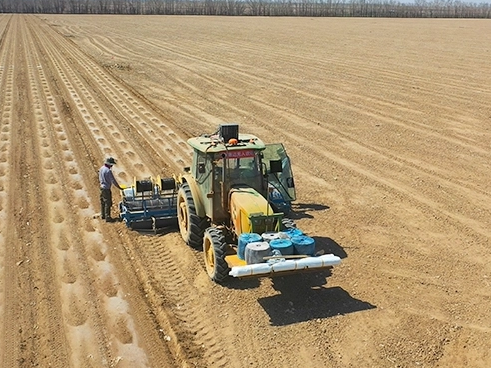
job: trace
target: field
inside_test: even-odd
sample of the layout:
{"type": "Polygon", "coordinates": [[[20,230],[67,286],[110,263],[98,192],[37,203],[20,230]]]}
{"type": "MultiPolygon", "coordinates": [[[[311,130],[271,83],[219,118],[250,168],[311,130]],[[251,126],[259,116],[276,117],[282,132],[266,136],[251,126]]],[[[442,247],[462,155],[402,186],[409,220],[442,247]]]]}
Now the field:
{"type": "Polygon", "coordinates": [[[298,367],[491,367],[491,35],[489,22],[476,20],[119,16],[0,15],[0,367],[225,367],[229,368],[298,367]],[[131,183],[133,176],[172,175],[191,163],[187,137],[213,132],[220,123],[238,122],[242,132],[254,133],[267,142],[284,142],[292,159],[298,196],[293,215],[299,227],[315,238],[318,247],[343,257],[342,264],[329,272],[260,280],[232,280],[222,287],[207,280],[201,253],[186,246],[176,230],[152,237],[130,231],[121,223],[104,223],[95,215],[100,212],[97,172],[107,155],[119,160],[113,170],[120,183],[131,183]]]}

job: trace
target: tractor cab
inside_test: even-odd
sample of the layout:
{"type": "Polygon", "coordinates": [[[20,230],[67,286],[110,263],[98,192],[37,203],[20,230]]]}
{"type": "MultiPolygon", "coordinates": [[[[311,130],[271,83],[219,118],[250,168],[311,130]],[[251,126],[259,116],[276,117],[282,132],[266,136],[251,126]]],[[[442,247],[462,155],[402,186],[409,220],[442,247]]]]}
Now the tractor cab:
{"type": "Polygon", "coordinates": [[[217,132],[189,139],[188,143],[194,150],[192,167],[188,169],[197,183],[196,190],[200,191],[200,197],[207,216],[215,223],[226,222],[230,217],[230,204],[231,190],[241,188],[251,188],[269,201],[273,209],[271,212],[289,212],[291,203],[295,198],[295,191],[290,161],[282,144],[265,144],[256,136],[249,134],[241,134],[237,124],[220,125],[217,132]]]}
{"type": "Polygon", "coordinates": [[[198,196],[202,201],[202,207],[206,216],[216,223],[224,222],[230,218],[229,207],[229,196],[232,188],[247,187],[252,188],[263,195],[268,191],[264,176],[261,153],[266,146],[258,137],[248,134],[239,134],[238,125],[228,124],[221,125],[216,133],[204,135],[189,139],[188,143],[194,150],[192,166],[189,170],[196,183],[195,190],[199,192],[198,196]]]}

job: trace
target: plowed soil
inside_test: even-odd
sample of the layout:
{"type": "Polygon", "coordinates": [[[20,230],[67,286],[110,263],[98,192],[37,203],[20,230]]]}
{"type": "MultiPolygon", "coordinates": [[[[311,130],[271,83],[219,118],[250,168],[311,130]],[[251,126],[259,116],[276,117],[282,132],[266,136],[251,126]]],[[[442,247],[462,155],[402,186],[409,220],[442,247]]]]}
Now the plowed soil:
{"type": "Polygon", "coordinates": [[[367,367],[491,367],[491,27],[487,20],[344,19],[126,16],[46,16],[1,14],[0,25],[0,366],[5,367],[367,367]],[[292,216],[300,228],[316,239],[316,248],[341,256],[342,264],[330,271],[271,279],[232,280],[221,287],[208,280],[200,252],[187,247],[176,230],[153,236],[133,232],[120,223],[102,223],[100,218],[97,172],[105,157],[112,156],[119,161],[113,169],[120,183],[130,183],[133,178],[178,173],[190,163],[189,137],[214,131],[219,123],[239,123],[241,131],[256,134],[267,142],[283,142],[292,158],[298,196],[292,216]]]}

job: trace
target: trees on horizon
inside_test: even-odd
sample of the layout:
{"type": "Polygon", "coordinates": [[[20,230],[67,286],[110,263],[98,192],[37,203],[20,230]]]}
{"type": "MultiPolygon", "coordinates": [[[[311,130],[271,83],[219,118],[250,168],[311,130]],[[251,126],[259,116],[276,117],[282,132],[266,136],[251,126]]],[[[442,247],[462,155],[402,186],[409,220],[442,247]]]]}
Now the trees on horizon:
{"type": "Polygon", "coordinates": [[[491,18],[491,6],[487,3],[472,3],[455,0],[415,0],[408,3],[392,0],[244,0],[0,0],[0,13],[32,13],[65,14],[134,14],[149,15],[153,14],[168,15],[209,15],[232,16],[290,16],[313,17],[390,17],[413,18],[491,18]]]}

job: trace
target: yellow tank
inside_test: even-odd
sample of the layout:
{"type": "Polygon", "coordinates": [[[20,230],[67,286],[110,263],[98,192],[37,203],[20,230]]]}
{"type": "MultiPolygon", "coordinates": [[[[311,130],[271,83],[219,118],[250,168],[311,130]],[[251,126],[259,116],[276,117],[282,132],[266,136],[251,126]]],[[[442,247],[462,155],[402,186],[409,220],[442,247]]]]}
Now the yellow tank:
{"type": "Polygon", "coordinates": [[[260,233],[277,230],[280,225],[282,215],[273,216],[274,212],[267,200],[259,193],[254,189],[247,186],[242,188],[235,188],[231,190],[230,199],[230,212],[236,235],[238,236],[243,233],[249,233],[253,232],[260,233]]]}

